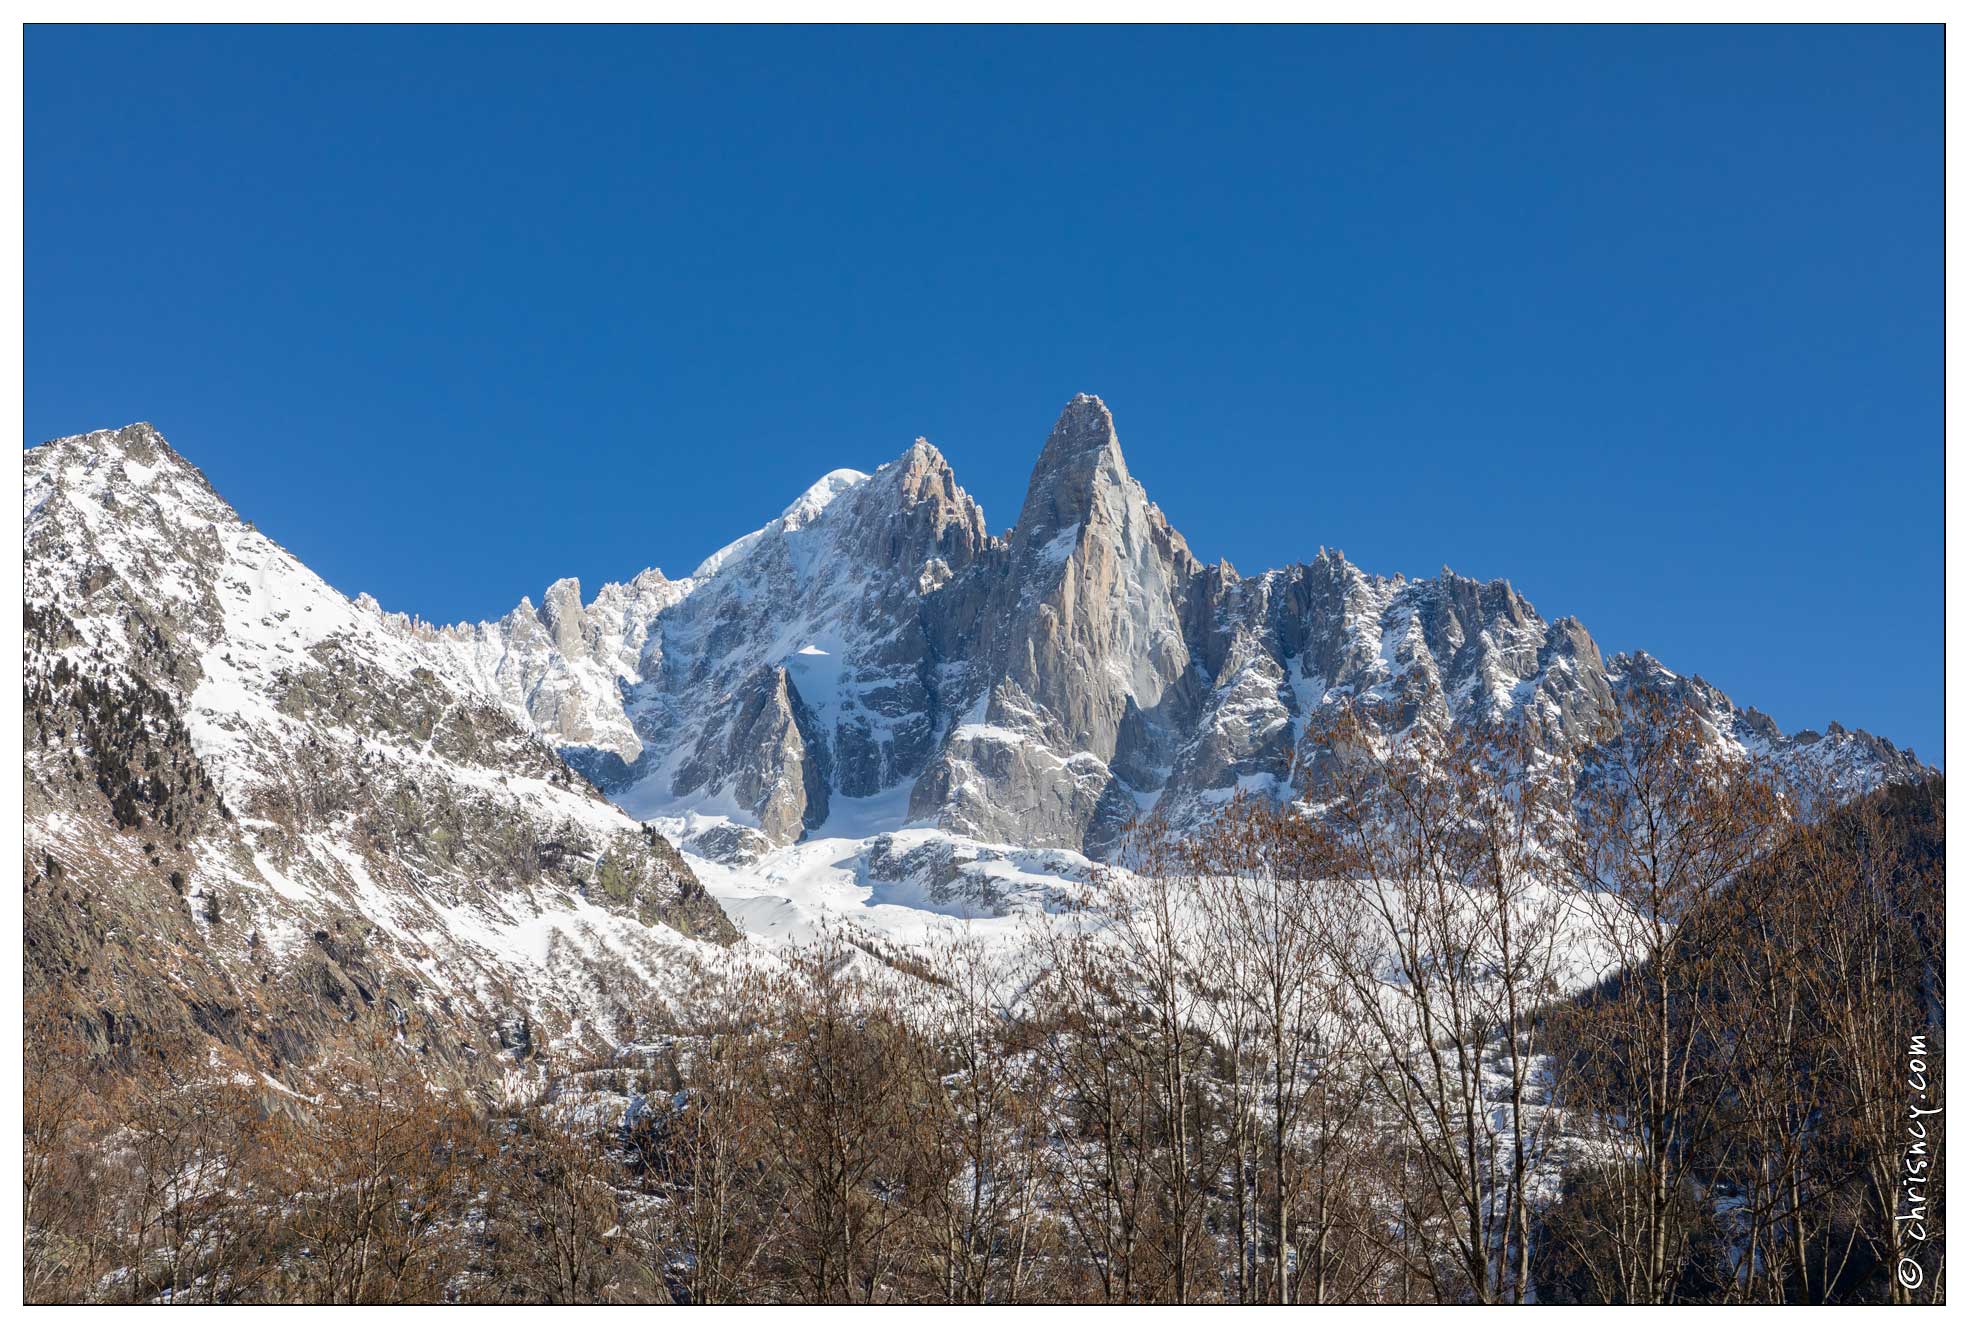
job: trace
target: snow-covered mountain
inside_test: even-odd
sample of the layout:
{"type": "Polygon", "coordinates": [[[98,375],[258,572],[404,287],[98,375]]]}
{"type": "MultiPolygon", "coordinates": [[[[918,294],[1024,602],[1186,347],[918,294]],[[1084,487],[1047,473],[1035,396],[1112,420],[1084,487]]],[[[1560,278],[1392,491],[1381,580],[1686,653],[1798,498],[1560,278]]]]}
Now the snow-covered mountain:
{"type": "Polygon", "coordinates": [[[493,623],[432,626],[340,594],[240,517],[146,424],[34,447],[25,457],[27,943],[31,973],[89,994],[105,1040],[131,1017],[196,1026],[263,1065],[302,1058],[365,1010],[386,1009],[401,1035],[460,1059],[553,1045],[600,1046],[739,933],[795,938],[833,911],[904,941],[940,918],[1041,908],[1085,879],[1128,821],[1149,809],[1192,825],[1240,789],[1287,797],[1304,782],[1302,736],[1350,702],[1370,701],[1386,726],[1522,723],[1544,748],[1568,751],[1617,731],[1633,694],[1666,688],[1695,704],[1717,743],[1811,766],[1853,790],[1922,773],[1913,754],[1839,726],[1795,735],[1643,654],[1606,659],[1576,619],[1545,620],[1506,582],[1371,577],[1334,552],[1254,577],[1201,563],[1128,471],[1107,407],[1076,396],[1044,443],[1015,526],[997,536],[935,448],[922,439],[872,473],[838,469],[678,581],[652,569],[588,598],[567,579],[493,623]]]}
{"type": "Polygon", "coordinates": [[[701,846],[731,861],[887,810],[888,829],[924,825],[983,842],[1067,849],[1100,858],[1124,823],[1150,808],[1189,825],[1240,788],[1283,795],[1295,787],[1294,755],[1305,732],[1349,701],[1373,701],[1392,726],[1523,723],[1546,748],[1576,748],[1621,724],[1622,698],[1642,686],[1675,690],[1701,709],[1720,744],[1818,766],[1854,790],[1921,771],[1912,754],[1839,726],[1790,736],[1698,679],[1680,679],[1644,653],[1607,659],[1577,619],[1544,620],[1506,581],[1370,577],[1336,552],[1253,577],[1201,563],[1128,471],[1110,413],[1096,396],[1070,401],[1041,450],[1016,525],[997,537],[938,451],[923,439],[873,474],[831,471],[768,525],[728,545],[679,582],[653,569],[582,604],[577,585],[564,580],[496,623],[436,629],[381,618],[439,667],[499,697],[631,813],[718,832],[701,846]]]}
{"type": "Polygon", "coordinates": [[[739,935],[673,847],[601,797],[532,727],[487,696],[446,658],[344,597],[236,514],[147,424],[47,443],[25,454],[26,938],[31,981],[93,1003],[83,1018],[106,1042],[129,1038],[128,1020],[216,1036],[250,1062],[306,1060],[365,1012],[386,1010],[401,1037],[458,1060],[548,1040],[606,1046],[619,1022],[662,993],[690,955],[739,935]]]}

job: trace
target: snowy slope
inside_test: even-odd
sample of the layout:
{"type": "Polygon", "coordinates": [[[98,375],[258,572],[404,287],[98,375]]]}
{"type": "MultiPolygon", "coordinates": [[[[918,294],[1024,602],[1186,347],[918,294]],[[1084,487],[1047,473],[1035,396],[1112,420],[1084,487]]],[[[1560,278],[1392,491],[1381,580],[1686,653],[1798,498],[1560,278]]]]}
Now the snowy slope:
{"type": "Polygon", "coordinates": [[[538,735],[479,694],[469,672],[340,594],[235,513],[151,428],[141,425],[46,444],[25,454],[25,598],[44,626],[30,637],[26,665],[32,708],[25,835],[32,891],[77,894],[110,936],[55,920],[44,980],[96,985],[150,981],[141,964],[99,952],[119,932],[152,937],[146,956],[195,946],[202,970],[177,996],[189,1010],[233,1010],[242,1050],[302,1027],[314,1043],[366,1013],[386,1010],[399,1029],[463,1057],[486,1054],[498,1030],[537,1027],[548,1038],[606,1043],[638,1003],[662,992],[684,959],[736,935],[680,858],[578,777],[538,735]],[[155,717],[128,770],[85,780],[84,762],[104,769],[104,737],[137,704],[155,717]],[[189,804],[149,779],[160,752],[196,791],[189,804]],[[299,1001],[315,1018],[271,1020],[273,1010],[299,1001]],[[129,784],[128,819],[118,820],[110,793],[129,784]]]}

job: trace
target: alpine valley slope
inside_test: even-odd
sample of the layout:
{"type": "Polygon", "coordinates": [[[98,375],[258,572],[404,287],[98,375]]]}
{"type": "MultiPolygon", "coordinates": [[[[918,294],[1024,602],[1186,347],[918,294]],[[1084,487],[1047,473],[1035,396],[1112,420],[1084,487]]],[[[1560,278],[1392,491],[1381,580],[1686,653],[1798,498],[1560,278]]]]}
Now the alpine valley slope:
{"type": "Polygon", "coordinates": [[[1686,697],[1719,745],[1813,766],[1852,792],[1924,772],[1913,754],[1839,726],[1794,735],[1642,654],[1606,659],[1576,619],[1544,620],[1503,580],[1370,578],[1335,552],[1251,578],[1200,562],[1128,472],[1108,409],[1085,394],[1070,402],[1043,447],[1015,526],[996,537],[937,449],[921,440],[872,474],[833,470],[772,520],[673,582],[655,568],[586,600],[569,579],[493,623],[436,627],[342,596],[237,515],[147,424],[64,439],[25,454],[28,981],[71,993],[110,1040],[167,1010],[265,1068],[303,1060],[364,1008],[381,1005],[409,1038],[461,1059],[550,1045],[600,1048],[735,931],[799,938],[830,913],[908,941],[955,914],[998,928],[1083,881],[1131,819],[1151,808],[1190,826],[1240,789],[1288,797],[1307,728],[1353,700],[1377,701],[1392,725],[1522,723],[1542,747],[1574,750],[1624,723],[1623,700],[1643,685],[1686,697]]]}

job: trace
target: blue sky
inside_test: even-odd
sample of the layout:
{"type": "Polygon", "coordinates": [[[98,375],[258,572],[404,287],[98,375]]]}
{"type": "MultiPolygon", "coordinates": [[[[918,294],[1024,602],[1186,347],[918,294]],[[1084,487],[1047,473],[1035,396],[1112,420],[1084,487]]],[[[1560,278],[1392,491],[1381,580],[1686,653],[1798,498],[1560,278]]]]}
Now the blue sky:
{"type": "Polygon", "coordinates": [[[244,512],[338,586],[438,620],[492,616],[565,574],[592,588],[655,564],[678,576],[836,466],[871,469],[927,434],[1002,529],[1059,406],[1080,389],[1108,399],[1132,467],[1200,556],[1256,572],[1336,545],[1369,571],[1507,576],[1547,615],[1578,614],[1608,651],[1644,647],[1797,728],[1838,718],[1942,758],[1943,58],[1940,28],[980,30],[32,29],[26,34],[26,442],[149,418],[244,512]]]}

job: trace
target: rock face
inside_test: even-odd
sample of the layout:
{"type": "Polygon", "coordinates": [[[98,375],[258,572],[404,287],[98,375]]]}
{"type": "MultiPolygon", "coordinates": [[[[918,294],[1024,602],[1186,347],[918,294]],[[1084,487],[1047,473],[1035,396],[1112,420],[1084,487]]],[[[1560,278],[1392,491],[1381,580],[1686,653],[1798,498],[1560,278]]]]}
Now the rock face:
{"type": "Polygon", "coordinates": [[[483,635],[449,638],[343,597],[244,521],[147,424],[47,443],[25,454],[27,989],[78,1005],[106,1045],[145,1025],[202,1029],[263,1070],[316,1055],[366,1017],[388,1019],[402,1037],[445,1059],[498,1056],[497,1026],[517,1014],[549,1041],[604,1044],[704,942],[730,943],[738,934],[671,845],[608,803],[541,735],[550,720],[570,748],[630,726],[579,690],[633,652],[665,587],[644,580],[618,596],[619,616],[583,609],[572,582],[556,588],[539,618],[514,616],[501,631],[508,678],[530,678],[536,713],[480,686],[483,635]]]}
{"type": "Polygon", "coordinates": [[[1194,721],[1198,700],[1192,672],[1190,597],[1200,570],[1185,544],[1126,469],[1111,416],[1100,399],[1081,394],[1069,404],[1045,443],[1002,560],[981,572],[983,612],[960,698],[963,714],[912,794],[911,811],[981,839],[1071,847],[1099,854],[1140,807],[1139,795],[1160,787],[1177,736],[1194,721]]]}
{"type": "MultiPolygon", "coordinates": [[[[436,630],[397,626],[479,681],[636,816],[710,815],[781,846],[828,825],[858,835],[915,824],[984,842],[1106,853],[1127,821],[1153,808],[1180,826],[1198,821],[1240,789],[1284,798],[1304,783],[1302,737],[1350,704],[1366,703],[1384,726],[1518,724],[1548,751],[1576,749],[1623,723],[1625,702],[1638,686],[1673,686],[1699,707],[1719,744],[1816,767],[1853,790],[1921,773],[1913,754],[1839,728],[1788,736],[1698,680],[1679,680],[1646,656],[1606,658],[1577,619],[1544,620],[1506,581],[1370,577],[1336,552],[1253,577],[1201,563],[1128,471],[1111,414],[1097,397],[1071,400],[1041,448],[1016,525],[996,538],[939,453],[923,440],[873,474],[832,471],[768,525],[720,550],[682,582],[652,571],[582,607],[565,581],[498,624],[436,630]]],[[[719,852],[756,856],[758,846],[718,838],[719,852]]]]}
{"type": "Polygon", "coordinates": [[[723,726],[701,730],[697,746],[675,781],[684,790],[715,788],[737,806],[752,811],[770,843],[791,843],[807,829],[824,823],[828,809],[827,750],[814,720],[801,700],[787,667],[766,665],[752,672],[738,690],[723,726]]]}
{"type": "Polygon", "coordinates": [[[985,531],[982,512],[960,487],[939,452],[922,441],[872,475],[840,470],[825,477],[768,525],[714,554],[683,584],[686,593],[647,623],[639,668],[616,679],[635,741],[618,749],[622,765],[601,775],[604,786],[624,806],[642,817],[692,809],[729,811],[782,845],[822,823],[837,802],[874,797],[921,772],[942,737],[944,678],[939,607],[953,601],[944,588],[998,548],[985,531]]]}

